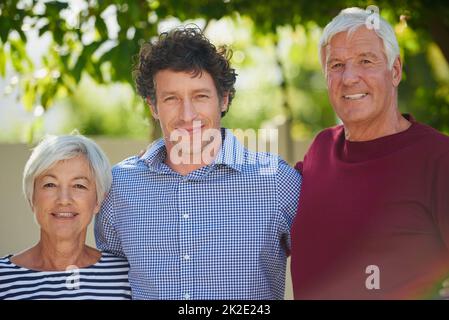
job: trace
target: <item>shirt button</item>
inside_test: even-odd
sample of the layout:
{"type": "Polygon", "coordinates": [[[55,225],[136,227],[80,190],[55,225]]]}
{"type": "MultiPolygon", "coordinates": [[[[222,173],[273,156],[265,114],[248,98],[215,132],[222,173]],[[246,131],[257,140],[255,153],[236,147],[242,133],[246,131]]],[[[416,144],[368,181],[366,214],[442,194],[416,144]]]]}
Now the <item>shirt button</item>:
{"type": "Polygon", "coordinates": [[[188,219],[189,218],[189,214],[183,214],[183,216],[181,216],[185,219],[188,219]]]}
{"type": "Polygon", "coordinates": [[[185,293],[184,296],[185,299],[190,299],[190,294],[189,293],[185,293]]]}
{"type": "Polygon", "coordinates": [[[183,256],[184,261],[185,260],[189,260],[190,258],[191,257],[187,254],[183,256]]]}

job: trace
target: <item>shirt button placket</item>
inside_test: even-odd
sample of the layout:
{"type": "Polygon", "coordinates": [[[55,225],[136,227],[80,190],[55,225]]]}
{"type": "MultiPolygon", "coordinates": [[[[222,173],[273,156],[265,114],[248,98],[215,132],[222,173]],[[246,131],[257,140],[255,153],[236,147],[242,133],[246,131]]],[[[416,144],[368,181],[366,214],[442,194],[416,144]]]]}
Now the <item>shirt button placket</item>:
{"type": "Polygon", "coordinates": [[[180,269],[181,273],[180,286],[180,293],[183,299],[192,299],[194,275],[192,261],[192,242],[193,244],[192,236],[191,213],[190,211],[193,205],[191,196],[192,192],[189,180],[184,177],[180,182],[178,191],[179,211],[179,223],[180,241],[179,245],[180,253],[180,269]]]}

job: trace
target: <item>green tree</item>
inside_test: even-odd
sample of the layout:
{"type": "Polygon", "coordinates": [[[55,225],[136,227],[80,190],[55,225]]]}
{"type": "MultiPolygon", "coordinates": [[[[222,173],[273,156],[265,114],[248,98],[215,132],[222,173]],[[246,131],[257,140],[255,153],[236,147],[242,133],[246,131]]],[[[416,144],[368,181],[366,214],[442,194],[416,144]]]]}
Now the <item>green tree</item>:
{"type": "MultiPolygon", "coordinates": [[[[108,0],[86,1],[84,6],[70,20],[66,18],[70,6],[67,1],[5,0],[0,3],[0,75],[5,75],[7,62],[11,64],[14,70],[21,75],[22,101],[26,108],[32,109],[37,103],[47,109],[52,105],[55,99],[66,96],[72,92],[85,72],[98,83],[124,82],[132,84],[131,68],[141,43],[157,35],[158,23],[169,17],[176,17],[181,20],[201,18],[207,22],[225,17],[249,17],[254,22],[254,34],[258,37],[269,37],[275,47],[280,43],[280,27],[287,26],[294,28],[302,26],[307,34],[313,33],[317,26],[322,27],[343,8],[350,6],[366,7],[370,3],[365,1],[337,0],[333,1],[281,0],[274,1],[222,0],[160,1],[156,0],[116,1],[108,0]],[[47,52],[43,57],[43,68],[36,74],[35,66],[25,50],[27,40],[26,31],[30,29],[38,30],[39,35],[50,34],[52,40],[47,52]],[[107,24],[108,15],[114,18],[120,28],[115,35],[107,24]]],[[[442,0],[429,1],[401,0],[393,2],[382,0],[375,3],[382,11],[382,15],[395,25],[405,20],[416,35],[420,51],[404,51],[404,57],[409,60],[416,55],[421,54],[415,65],[423,66],[423,72],[434,80],[435,76],[426,57],[435,44],[441,53],[439,61],[445,66],[449,60],[449,6],[442,0]]],[[[303,63],[300,72],[295,76],[288,75],[289,63],[278,56],[276,60],[282,75],[280,86],[283,112],[293,127],[302,121],[304,127],[314,131],[320,126],[327,125],[331,118],[331,112],[320,90],[314,91],[308,97],[311,103],[321,106],[318,113],[300,111],[292,102],[290,88],[306,87],[315,84],[318,70],[303,63]]],[[[406,70],[407,79],[402,86],[416,100],[406,99],[401,101],[415,105],[417,101],[432,107],[425,111],[420,108],[419,118],[427,120],[438,128],[444,129],[449,120],[447,95],[447,81],[441,77],[430,86],[418,79],[412,83],[413,75],[406,70]]]]}

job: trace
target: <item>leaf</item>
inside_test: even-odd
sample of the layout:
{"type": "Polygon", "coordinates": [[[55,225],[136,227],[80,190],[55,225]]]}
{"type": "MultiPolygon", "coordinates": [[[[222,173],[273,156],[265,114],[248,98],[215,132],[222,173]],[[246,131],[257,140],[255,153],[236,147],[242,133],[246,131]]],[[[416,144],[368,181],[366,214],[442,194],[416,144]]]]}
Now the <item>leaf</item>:
{"type": "Polygon", "coordinates": [[[46,87],[42,95],[40,100],[41,104],[46,111],[53,103],[54,97],[56,93],[56,87],[55,85],[51,85],[46,87]]]}
{"type": "Polygon", "coordinates": [[[64,32],[63,32],[58,28],[52,28],[53,32],[52,32],[55,42],[59,44],[60,45],[64,44],[63,43],[64,32]]]}
{"type": "Polygon", "coordinates": [[[82,55],[90,60],[95,51],[100,47],[103,42],[99,41],[95,42],[94,42],[84,47],[83,50],[82,55]]]}
{"type": "Polygon", "coordinates": [[[95,80],[101,84],[105,82],[103,76],[101,69],[101,65],[97,63],[93,63],[92,65],[93,69],[93,76],[95,80]]]}
{"type": "Polygon", "coordinates": [[[95,22],[95,26],[100,35],[102,39],[108,39],[108,30],[105,21],[99,16],[97,16],[95,22]]]}
{"type": "Polygon", "coordinates": [[[21,28],[16,29],[17,33],[18,32],[21,39],[25,44],[27,41],[26,35],[25,34],[21,28]]]}
{"type": "Polygon", "coordinates": [[[68,93],[72,93],[75,90],[77,83],[73,75],[69,73],[66,73],[62,75],[61,80],[63,84],[63,85],[68,91],[68,93]]]}
{"type": "Polygon", "coordinates": [[[59,16],[60,11],[67,8],[69,4],[67,3],[69,2],[52,1],[50,2],[46,2],[45,5],[46,9],[46,13],[47,17],[49,15],[54,17],[59,16]]]}
{"type": "Polygon", "coordinates": [[[81,78],[82,72],[87,62],[87,58],[83,55],[80,55],[72,71],[73,76],[77,84],[78,83],[79,83],[81,78]]]}
{"type": "Polygon", "coordinates": [[[3,77],[5,77],[6,73],[6,55],[4,47],[0,42],[0,75],[3,77]]]}
{"type": "Polygon", "coordinates": [[[9,47],[11,48],[10,56],[13,67],[18,73],[23,73],[24,69],[22,65],[22,60],[19,53],[15,50],[14,46],[9,47]]]}
{"type": "Polygon", "coordinates": [[[39,29],[39,37],[41,37],[45,32],[49,31],[49,24],[47,24],[45,25],[39,29]]]}
{"type": "Polygon", "coordinates": [[[0,20],[0,36],[2,43],[6,43],[8,38],[8,37],[11,27],[8,20],[4,17],[1,17],[0,20]]]}
{"type": "Polygon", "coordinates": [[[24,93],[22,97],[22,102],[24,106],[27,111],[32,111],[36,96],[36,89],[34,85],[33,85],[28,81],[26,81],[24,87],[24,93]]]}

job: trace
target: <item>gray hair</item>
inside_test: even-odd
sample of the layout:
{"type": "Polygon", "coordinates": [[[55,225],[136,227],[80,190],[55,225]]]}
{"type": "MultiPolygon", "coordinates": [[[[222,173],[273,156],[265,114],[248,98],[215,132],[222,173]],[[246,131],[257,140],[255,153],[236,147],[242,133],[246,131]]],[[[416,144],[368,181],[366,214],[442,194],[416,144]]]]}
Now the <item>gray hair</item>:
{"type": "MultiPolygon", "coordinates": [[[[341,32],[348,31],[349,36],[360,27],[367,25],[372,17],[372,13],[368,10],[355,7],[351,8],[347,8],[343,10],[329,23],[328,23],[324,29],[320,40],[319,47],[320,62],[322,63],[323,52],[322,51],[329,43],[334,35],[341,32]]],[[[400,54],[398,42],[394,31],[390,24],[378,14],[376,14],[376,20],[378,17],[378,27],[376,26],[372,28],[381,39],[383,41],[384,51],[387,58],[389,68],[391,71],[395,60],[400,54]]],[[[326,70],[326,64],[322,65],[324,70],[326,70]]]]}
{"type": "Polygon", "coordinates": [[[97,198],[98,204],[101,204],[112,183],[112,178],[111,167],[108,159],[104,153],[96,143],[90,139],[78,134],[71,134],[73,135],[55,136],[49,135],[42,140],[34,149],[24,168],[23,177],[23,193],[31,206],[33,204],[34,184],[36,178],[57,163],[58,161],[70,159],[83,154],[87,160],[95,178],[97,198]]]}

